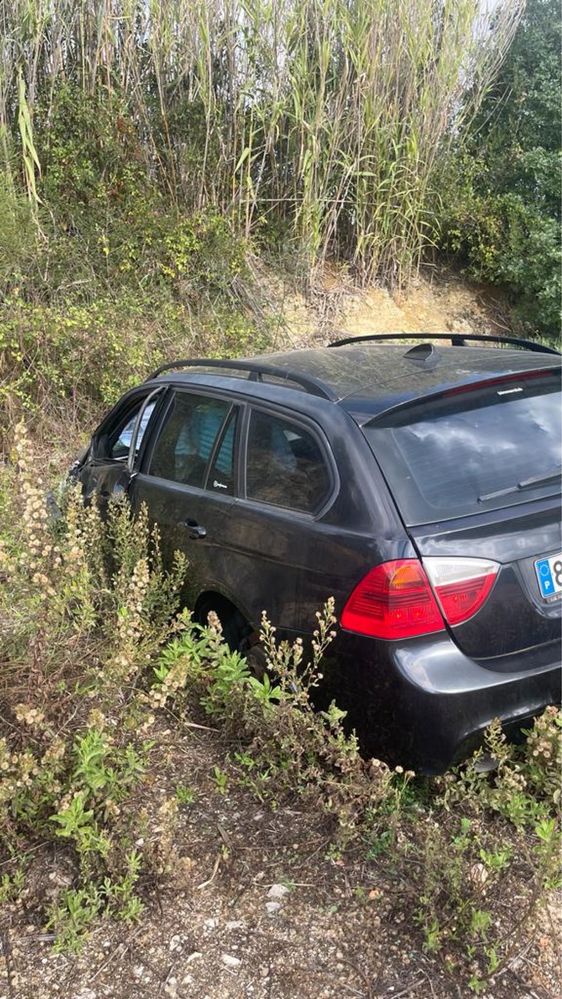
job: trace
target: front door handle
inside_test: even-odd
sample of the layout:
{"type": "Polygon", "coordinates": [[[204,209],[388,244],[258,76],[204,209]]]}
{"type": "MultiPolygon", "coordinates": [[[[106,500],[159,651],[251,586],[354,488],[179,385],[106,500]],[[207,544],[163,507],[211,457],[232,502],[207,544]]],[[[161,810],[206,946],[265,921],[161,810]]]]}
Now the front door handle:
{"type": "Polygon", "coordinates": [[[187,527],[189,531],[189,538],[194,540],[204,538],[206,537],[207,531],[205,527],[199,524],[194,520],[189,519],[185,521],[183,526],[187,527]]]}

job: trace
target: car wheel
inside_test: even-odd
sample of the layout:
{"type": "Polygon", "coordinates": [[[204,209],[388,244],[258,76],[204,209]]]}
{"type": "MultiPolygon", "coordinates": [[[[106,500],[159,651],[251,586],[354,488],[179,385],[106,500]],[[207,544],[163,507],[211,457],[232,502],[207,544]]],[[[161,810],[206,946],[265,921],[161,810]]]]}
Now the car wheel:
{"type": "Polygon", "coordinates": [[[202,624],[206,624],[210,612],[215,612],[221,623],[224,639],[232,651],[238,651],[245,658],[252,673],[256,678],[261,680],[267,670],[267,660],[265,651],[260,643],[258,634],[254,631],[240,612],[225,600],[208,598],[197,607],[195,618],[202,624]]]}

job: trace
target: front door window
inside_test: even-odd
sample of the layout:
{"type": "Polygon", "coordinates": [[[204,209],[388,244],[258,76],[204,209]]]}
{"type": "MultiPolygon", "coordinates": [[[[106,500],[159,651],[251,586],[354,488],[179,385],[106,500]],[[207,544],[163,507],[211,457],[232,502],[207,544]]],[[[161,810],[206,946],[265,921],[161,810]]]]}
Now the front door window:
{"type": "MultiPolygon", "coordinates": [[[[109,444],[109,457],[113,460],[127,460],[136,421],[143,403],[144,399],[136,404],[133,409],[128,410],[127,414],[110,435],[109,444]]],[[[157,401],[153,400],[145,407],[139,427],[135,445],[135,458],[139,453],[143,438],[157,401]]]]}

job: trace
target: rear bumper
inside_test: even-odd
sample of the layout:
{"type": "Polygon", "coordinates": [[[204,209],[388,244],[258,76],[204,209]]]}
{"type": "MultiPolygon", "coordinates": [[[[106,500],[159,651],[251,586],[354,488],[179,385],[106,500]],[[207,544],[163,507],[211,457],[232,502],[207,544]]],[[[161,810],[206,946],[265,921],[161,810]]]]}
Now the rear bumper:
{"type": "Polygon", "coordinates": [[[548,705],[560,703],[562,674],[559,643],[551,645],[545,658],[544,648],[537,652],[534,664],[532,654],[525,653],[526,669],[507,672],[493,667],[493,660],[484,665],[471,660],[462,653],[446,633],[410,640],[400,644],[376,642],[341,633],[345,674],[352,684],[342,683],[347,689],[345,700],[352,720],[362,718],[358,725],[366,749],[371,752],[389,747],[391,757],[424,773],[439,773],[470,754],[481,741],[483,732],[494,718],[500,718],[507,729],[524,725],[548,705]]]}

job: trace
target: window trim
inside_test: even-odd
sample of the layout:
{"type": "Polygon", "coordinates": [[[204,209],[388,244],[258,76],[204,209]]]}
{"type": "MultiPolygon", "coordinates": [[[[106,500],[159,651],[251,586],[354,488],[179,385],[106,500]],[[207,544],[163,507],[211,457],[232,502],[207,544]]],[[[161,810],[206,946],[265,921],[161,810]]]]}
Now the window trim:
{"type": "MultiPolygon", "coordinates": [[[[138,416],[151,395],[155,395],[154,390],[146,392],[148,386],[142,385],[134,388],[121,397],[97,428],[92,436],[90,444],[90,454],[87,460],[98,464],[107,464],[123,466],[128,466],[129,454],[117,458],[108,453],[101,455],[97,452],[103,440],[107,443],[122,419],[126,419],[135,408],[140,400],[138,416]]],[[[140,466],[141,460],[149,438],[159,421],[159,401],[158,399],[154,411],[150,418],[137,455],[137,466],[140,466]]]]}
{"type": "Polygon", "coordinates": [[[243,420],[243,404],[234,399],[226,393],[214,391],[212,387],[202,386],[187,386],[170,383],[165,383],[165,387],[169,390],[166,402],[163,406],[153,430],[150,441],[143,454],[138,470],[149,479],[161,482],[173,487],[188,491],[195,491],[202,496],[218,496],[224,499],[233,500],[238,497],[237,489],[239,482],[237,455],[239,449],[240,431],[243,420]],[[155,447],[174,401],[174,397],[179,394],[183,395],[208,397],[227,403],[228,408],[208,459],[203,486],[196,486],[151,474],[149,470],[155,447]],[[209,474],[217,451],[217,445],[220,445],[230,417],[236,407],[240,414],[237,424],[234,445],[233,469],[234,475],[234,489],[232,493],[225,494],[215,490],[211,490],[207,488],[209,474]]]}
{"type": "Polygon", "coordinates": [[[232,400],[229,409],[225,417],[210,454],[203,486],[204,491],[217,495],[229,496],[232,498],[237,497],[239,480],[238,455],[239,428],[241,420],[240,413],[240,407],[232,400]],[[228,429],[229,424],[234,413],[234,433],[232,463],[233,488],[231,493],[222,493],[217,490],[209,488],[209,481],[212,470],[228,429]]]}
{"type": "Polygon", "coordinates": [[[137,473],[138,469],[134,467],[140,464],[141,451],[146,438],[149,434],[151,420],[156,416],[158,404],[158,396],[165,391],[165,385],[160,385],[147,395],[143,400],[140,407],[133,427],[127,460],[127,467],[131,476],[137,473]],[[144,433],[137,451],[136,446],[141,422],[145,412],[152,400],[155,400],[153,411],[150,416],[144,433]]]}
{"type": "Polygon", "coordinates": [[[270,511],[276,510],[313,521],[319,520],[328,512],[339,494],[341,483],[335,459],[323,430],[314,420],[305,415],[284,407],[252,400],[247,406],[241,422],[240,443],[240,462],[239,479],[240,491],[239,500],[258,508],[270,511]],[[247,459],[251,416],[254,411],[292,423],[311,434],[319,448],[329,476],[329,487],[320,505],[314,511],[305,511],[255,498],[247,497],[247,459]]]}

